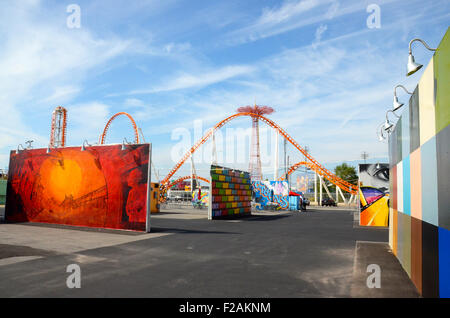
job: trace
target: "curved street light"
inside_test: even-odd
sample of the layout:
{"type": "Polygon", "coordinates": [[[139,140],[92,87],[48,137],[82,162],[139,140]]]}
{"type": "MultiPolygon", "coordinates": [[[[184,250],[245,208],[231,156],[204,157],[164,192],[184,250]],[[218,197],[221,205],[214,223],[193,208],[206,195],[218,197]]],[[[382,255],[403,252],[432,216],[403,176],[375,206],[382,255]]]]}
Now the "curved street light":
{"type": "Polygon", "coordinates": [[[384,123],[383,123],[379,125],[377,129],[377,133],[378,139],[380,142],[385,140],[386,138],[386,137],[383,132],[384,128],[383,130],[384,123]]]}
{"type": "MultiPolygon", "coordinates": [[[[404,86],[399,84],[394,87],[394,91],[393,106],[393,111],[395,111],[402,107],[404,104],[405,103],[400,103],[396,94],[396,89],[400,87],[403,88],[404,91],[409,94],[411,95],[414,93],[409,92],[404,86]]],[[[400,116],[398,116],[394,113],[398,118],[400,116]]]]}
{"type": "Polygon", "coordinates": [[[386,120],[384,124],[384,129],[388,134],[391,130],[392,127],[393,129],[394,124],[389,121],[388,117],[388,113],[391,112],[398,118],[399,116],[396,115],[393,110],[388,110],[386,113],[386,120]]]}
{"type": "Polygon", "coordinates": [[[409,54],[407,66],[407,72],[406,76],[412,75],[413,74],[420,69],[423,65],[415,62],[414,56],[412,54],[411,46],[413,42],[418,41],[422,43],[428,50],[432,51],[436,51],[436,49],[430,48],[426,43],[426,42],[418,38],[414,38],[416,39],[411,40],[409,44],[409,54]]]}

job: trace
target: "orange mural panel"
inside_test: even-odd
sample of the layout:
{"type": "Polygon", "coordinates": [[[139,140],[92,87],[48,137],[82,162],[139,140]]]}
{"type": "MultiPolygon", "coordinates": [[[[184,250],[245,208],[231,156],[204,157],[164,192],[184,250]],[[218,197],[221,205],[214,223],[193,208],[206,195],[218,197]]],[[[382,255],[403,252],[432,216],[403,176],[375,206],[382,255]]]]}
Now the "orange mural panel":
{"type": "Polygon", "coordinates": [[[46,149],[23,150],[19,152],[12,151],[10,157],[10,164],[5,215],[7,222],[39,222],[96,227],[138,230],[145,230],[147,207],[149,144],[140,145],[128,145],[123,151],[121,145],[98,146],[87,147],[83,152],[80,147],[56,148],[47,153],[46,149]]]}

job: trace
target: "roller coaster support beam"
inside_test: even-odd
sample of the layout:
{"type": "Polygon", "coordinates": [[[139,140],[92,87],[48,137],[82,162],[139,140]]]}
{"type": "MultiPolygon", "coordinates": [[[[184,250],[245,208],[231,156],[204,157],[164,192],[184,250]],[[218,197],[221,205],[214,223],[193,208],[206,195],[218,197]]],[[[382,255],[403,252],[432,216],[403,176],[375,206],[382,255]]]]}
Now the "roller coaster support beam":
{"type": "Polygon", "coordinates": [[[313,172],[315,173],[314,176],[314,199],[316,203],[318,203],[317,198],[317,172],[313,172]]]}

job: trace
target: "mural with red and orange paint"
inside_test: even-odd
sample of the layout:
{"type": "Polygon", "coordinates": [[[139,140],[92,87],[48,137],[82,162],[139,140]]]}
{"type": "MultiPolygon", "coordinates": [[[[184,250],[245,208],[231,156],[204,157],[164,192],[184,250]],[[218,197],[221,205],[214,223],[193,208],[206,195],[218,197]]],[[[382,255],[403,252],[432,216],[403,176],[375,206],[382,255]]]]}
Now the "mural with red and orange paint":
{"type": "Polygon", "coordinates": [[[79,147],[53,148],[47,154],[47,149],[23,150],[19,152],[12,151],[10,157],[9,174],[5,212],[6,220],[12,222],[38,222],[120,229],[145,230],[147,211],[148,174],[149,156],[149,143],[138,145],[128,145],[122,150],[122,145],[95,146],[87,147],[84,151],[79,147]]]}

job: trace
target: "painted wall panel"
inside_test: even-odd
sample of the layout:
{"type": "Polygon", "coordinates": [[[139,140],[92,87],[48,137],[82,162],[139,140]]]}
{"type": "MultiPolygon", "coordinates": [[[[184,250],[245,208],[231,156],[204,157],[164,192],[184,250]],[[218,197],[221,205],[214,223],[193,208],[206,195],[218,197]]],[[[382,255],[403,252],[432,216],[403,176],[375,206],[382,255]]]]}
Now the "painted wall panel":
{"type": "Polygon", "coordinates": [[[404,229],[403,231],[404,224],[404,220],[403,222],[404,215],[402,212],[398,212],[397,225],[397,257],[402,265],[403,263],[403,246],[404,244],[403,235],[404,229]]]}
{"type": "Polygon", "coordinates": [[[208,219],[238,218],[251,215],[252,186],[249,173],[248,172],[236,170],[214,165],[211,165],[210,174],[211,177],[209,202],[208,213],[208,219]]]}
{"type": "Polygon", "coordinates": [[[417,86],[413,93],[413,94],[409,100],[409,126],[410,132],[409,130],[410,140],[410,153],[417,149],[420,145],[420,136],[419,113],[419,90],[417,86]]]}
{"type": "Polygon", "coordinates": [[[397,179],[397,166],[392,167],[390,170],[392,174],[392,178],[390,180],[392,183],[392,190],[390,194],[390,205],[391,205],[393,209],[397,210],[398,208],[398,201],[397,196],[398,198],[397,179]]]}
{"type": "Polygon", "coordinates": [[[439,260],[438,227],[435,226],[426,222],[422,222],[422,293],[424,297],[439,297],[439,260]]]}
{"type": "Polygon", "coordinates": [[[380,163],[376,164],[359,164],[359,177],[358,181],[359,185],[360,209],[360,226],[388,226],[389,216],[389,208],[388,204],[389,200],[389,164],[385,163],[380,163]]]}
{"type": "Polygon", "coordinates": [[[401,161],[397,166],[397,209],[398,211],[403,213],[404,210],[403,205],[403,164],[401,161]]]}
{"type": "Polygon", "coordinates": [[[449,27],[434,56],[434,73],[436,81],[436,133],[438,133],[450,124],[450,91],[449,87],[450,79],[450,29],[449,27]]]}
{"type": "Polygon", "coordinates": [[[396,125],[397,141],[396,154],[397,158],[396,163],[397,164],[401,161],[403,157],[402,150],[402,130],[403,123],[402,125],[403,119],[404,118],[400,117],[397,122],[396,125]]]}
{"type": "Polygon", "coordinates": [[[402,228],[403,232],[402,233],[402,241],[403,239],[402,248],[402,264],[409,277],[411,277],[411,218],[408,214],[403,214],[402,219],[403,223],[402,228]]]}
{"type": "Polygon", "coordinates": [[[81,151],[81,147],[72,147],[53,149],[48,153],[45,149],[24,150],[17,154],[15,150],[11,152],[9,169],[8,192],[5,215],[8,221],[15,222],[29,221],[84,226],[139,230],[145,230],[147,211],[148,174],[149,158],[149,143],[139,145],[129,145],[126,150],[121,150],[121,145],[99,146],[88,147],[85,151],[81,151]]]}
{"type": "Polygon", "coordinates": [[[440,297],[450,298],[450,231],[439,227],[439,281],[440,297]]]}
{"type": "Polygon", "coordinates": [[[411,279],[416,287],[421,294],[422,292],[422,224],[422,220],[412,217],[411,218],[411,279]]]}
{"type": "Polygon", "coordinates": [[[417,219],[422,220],[422,189],[421,172],[420,147],[410,154],[410,174],[411,196],[411,216],[417,219]]]}
{"type": "Polygon", "coordinates": [[[252,186],[255,199],[256,209],[259,210],[263,210],[269,205],[273,204],[278,205],[279,209],[285,210],[289,208],[289,184],[285,181],[252,181],[252,186]]]}
{"type": "Polygon", "coordinates": [[[419,101],[420,137],[420,145],[422,145],[426,142],[436,134],[435,104],[435,86],[433,64],[433,57],[431,61],[427,66],[420,80],[418,85],[419,93],[419,101]]]}
{"type": "Polygon", "coordinates": [[[401,139],[402,157],[403,161],[410,153],[410,129],[409,125],[410,121],[409,117],[410,113],[410,109],[409,104],[404,103],[406,104],[402,107],[406,109],[404,109],[401,116],[402,121],[401,134],[401,139]]]}
{"type": "Polygon", "coordinates": [[[393,209],[393,215],[392,222],[393,234],[392,247],[391,247],[394,254],[395,255],[397,255],[398,237],[398,213],[396,209],[393,209]]]}
{"type": "MultiPolygon", "coordinates": [[[[393,228],[391,225],[389,228],[389,245],[391,248],[392,250],[393,244],[393,228]]],[[[391,208],[389,208],[389,223],[392,223],[393,221],[393,209],[391,208]]]]}
{"type": "Polygon", "coordinates": [[[389,158],[390,168],[391,168],[397,164],[399,160],[398,157],[397,150],[398,144],[397,146],[398,139],[397,134],[398,126],[397,124],[394,128],[394,129],[390,135],[389,136],[388,142],[389,152],[389,158]]]}
{"type": "Polygon", "coordinates": [[[437,169],[436,146],[436,137],[434,136],[423,145],[421,147],[421,164],[422,176],[421,174],[422,182],[422,220],[438,227],[439,218],[438,217],[438,208],[437,169]]]}
{"type": "Polygon", "coordinates": [[[436,136],[437,158],[437,177],[438,199],[438,212],[439,226],[444,228],[450,231],[450,125],[440,131],[436,136]]]}
{"type": "Polygon", "coordinates": [[[408,214],[406,215],[411,215],[411,192],[410,171],[410,156],[408,156],[402,161],[403,171],[403,213],[408,214]]]}

